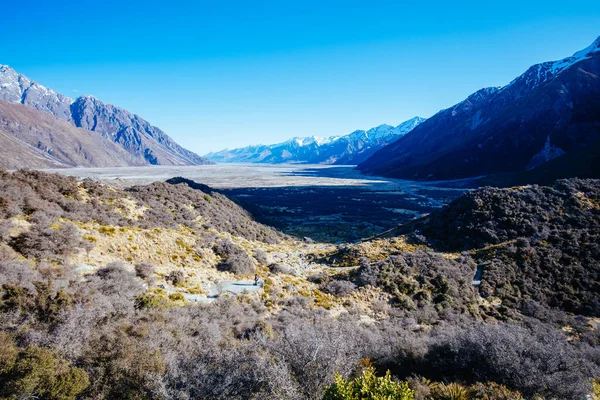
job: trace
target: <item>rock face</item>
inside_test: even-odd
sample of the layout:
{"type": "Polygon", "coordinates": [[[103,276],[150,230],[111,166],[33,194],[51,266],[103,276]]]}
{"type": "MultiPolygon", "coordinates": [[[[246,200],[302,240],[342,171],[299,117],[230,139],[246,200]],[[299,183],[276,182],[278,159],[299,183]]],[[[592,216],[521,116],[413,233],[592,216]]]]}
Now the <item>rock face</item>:
{"type": "Polygon", "coordinates": [[[72,122],[70,107],[74,100],[61,94],[47,88],[21,74],[17,73],[14,69],[4,65],[0,65],[0,98],[10,103],[20,103],[37,110],[46,112],[66,121],[72,122]]]}
{"type": "Polygon", "coordinates": [[[73,126],[94,132],[98,135],[111,141],[131,155],[130,160],[134,160],[132,165],[195,165],[210,164],[211,162],[180,146],[162,131],[141,118],[121,108],[103,102],[91,96],[83,96],[76,99],[72,99],[45,87],[33,81],[9,67],[0,65],[0,99],[10,103],[18,103],[42,112],[50,114],[69,123],[73,126]]]}
{"type": "Polygon", "coordinates": [[[92,96],[83,96],[75,100],[71,107],[71,114],[73,121],[76,126],[96,132],[120,145],[133,155],[143,157],[149,165],[198,165],[207,164],[211,162],[181,147],[162,131],[141,118],[121,108],[102,102],[92,96]]]}
{"type": "Polygon", "coordinates": [[[40,112],[21,104],[12,104],[0,99],[0,168],[12,169],[29,168],[93,167],[124,166],[147,165],[145,158],[135,156],[116,143],[91,131],[75,127],[69,123],[44,112],[40,112]]]}
{"type": "MultiPolygon", "coordinates": [[[[482,89],[455,106],[441,111],[395,142],[382,149],[358,167],[364,172],[408,179],[451,179],[502,173],[513,173],[540,168],[568,156],[569,167],[560,162],[562,170],[568,169],[575,176],[580,176],[577,170],[586,171],[596,169],[600,175],[600,165],[598,158],[585,157],[584,161],[568,154],[577,154],[600,140],[600,37],[591,46],[563,60],[534,65],[523,74],[504,87],[482,89]],[[595,162],[599,167],[594,169],[583,163],[595,162]]],[[[560,171],[555,171],[557,177],[561,177],[560,171]]]]}
{"type": "Polygon", "coordinates": [[[255,163],[297,163],[351,165],[364,161],[378,150],[409,132],[425,120],[419,117],[415,117],[395,127],[390,125],[381,125],[367,131],[358,130],[344,136],[335,136],[327,138],[309,137],[295,137],[285,142],[272,145],[257,145],[231,150],[225,150],[214,153],[209,153],[205,157],[216,162],[255,163]]]}

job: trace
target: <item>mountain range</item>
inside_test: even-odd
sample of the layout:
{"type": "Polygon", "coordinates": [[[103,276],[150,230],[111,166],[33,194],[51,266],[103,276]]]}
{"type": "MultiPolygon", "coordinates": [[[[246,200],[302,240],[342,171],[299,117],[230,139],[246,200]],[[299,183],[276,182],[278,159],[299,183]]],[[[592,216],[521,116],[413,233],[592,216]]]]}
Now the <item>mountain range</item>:
{"type": "Polygon", "coordinates": [[[43,86],[5,65],[0,65],[0,145],[0,168],[20,168],[69,167],[82,166],[87,167],[165,165],[192,165],[211,164],[209,160],[183,148],[161,130],[138,116],[118,107],[103,102],[91,96],[83,96],[73,99],[43,86]]]}
{"type": "Polygon", "coordinates": [[[398,178],[424,180],[453,179],[493,174],[508,183],[518,183],[529,180],[546,182],[566,176],[599,177],[600,168],[600,37],[589,46],[566,59],[534,65],[506,86],[480,89],[460,103],[439,112],[393,143],[381,149],[357,167],[363,172],[398,178]]]}
{"type": "Polygon", "coordinates": [[[600,37],[589,46],[565,59],[537,64],[505,86],[484,88],[472,94],[463,101],[426,119],[415,117],[396,126],[383,125],[367,130],[358,130],[344,136],[318,137],[297,137],[274,145],[258,145],[206,154],[204,158],[180,146],[162,131],[137,115],[88,95],[74,99],[47,88],[4,65],[0,65],[0,168],[91,167],[159,165],[198,165],[216,162],[357,164],[361,172],[404,179],[436,180],[486,176],[489,184],[549,183],[558,177],[600,177],[600,37]]]}
{"type": "Polygon", "coordinates": [[[215,162],[230,163],[294,163],[352,165],[365,161],[378,150],[391,143],[409,132],[424,121],[424,118],[415,117],[396,126],[383,125],[367,130],[357,130],[347,135],[324,138],[314,137],[296,137],[281,143],[270,145],[255,145],[231,150],[227,149],[217,152],[206,154],[205,157],[215,162]]]}

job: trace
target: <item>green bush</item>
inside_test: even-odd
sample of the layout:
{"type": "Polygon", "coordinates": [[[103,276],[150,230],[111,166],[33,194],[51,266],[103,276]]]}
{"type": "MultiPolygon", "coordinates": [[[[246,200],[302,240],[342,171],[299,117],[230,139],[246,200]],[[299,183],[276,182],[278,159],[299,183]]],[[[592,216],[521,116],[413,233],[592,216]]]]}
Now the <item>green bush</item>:
{"type": "Polygon", "coordinates": [[[370,367],[365,370],[361,376],[353,380],[345,380],[338,374],[336,374],[335,383],[326,388],[323,400],[412,400],[414,397],[414,392],[408,386],[408,382],[398,382],[393,380],[388,370],[384,377],[376,377],[374,367],[370,367]]]}
{"type": "Polygon", "coordinates": [[[177,293],[173,293],[168,295],[169,300],[174,301],[185,301],[185,298],[183,294],[178,292],[177,293]]]}
{"type": "Polygon", "coordinates": [[[139,310],[144,309],[150,309],[157,308],[164,304],[164,299],[159,295],[153,292],[146,292],[141,294],[135,298],[134,303],[135,308],[139,310]]]}
{"type": "Polygon", "coordinates": [[[89,379],[87,373],[82,369],[69,366],[64,360],[58,359],[52,351],[31,345],[19,351],[7,334],[3,338],[3,345],[0,357],[2,366],[0,373],[0,398],[37,398],[63,400],[74,399],[89,386],[89,379]]]}
{"type": "Polygon", "coordinates": [[[432,388],[432,393],[430,398],[433,400],[470,400],[478,397],[471,396],[468,388],[456,383],[450,383],[448,384],[441,383],[437,384],[434,384],[432,388]]]}

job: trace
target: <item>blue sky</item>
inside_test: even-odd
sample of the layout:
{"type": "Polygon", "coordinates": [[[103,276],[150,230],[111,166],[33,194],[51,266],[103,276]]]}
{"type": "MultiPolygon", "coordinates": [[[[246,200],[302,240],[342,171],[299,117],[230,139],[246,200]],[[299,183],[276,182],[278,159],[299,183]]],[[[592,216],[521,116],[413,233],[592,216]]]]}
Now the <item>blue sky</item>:
{"type": "Polygon", "coordinates": [[[0,64],[7,64],[36,81],[72,97],[87,93],[135,112],[167,132],[181,144],[198,153],[258,143],[279,142],[293,136],[335,136],[385,123],[397,124],[416,115],[427,117],[457,102],[482,87],[506,84],[534,63],[563,58],[590,44],[600,33],[600,6],[597,1],[557,2],[550,1],[454,2],[420,1],[238,1],[216,0],[207,1],[65,0],[58,2],[20,0],[6,2],[2,7],[0,64]]]}

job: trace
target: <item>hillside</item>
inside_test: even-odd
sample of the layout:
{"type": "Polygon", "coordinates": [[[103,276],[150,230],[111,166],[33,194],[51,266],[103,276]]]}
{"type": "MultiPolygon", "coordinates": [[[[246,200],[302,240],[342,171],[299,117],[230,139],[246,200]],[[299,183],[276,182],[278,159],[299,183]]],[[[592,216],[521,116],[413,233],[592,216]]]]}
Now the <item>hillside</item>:
{"type": "Polygon", "coordinates": [[[569,179],[557,181],[553,186],[529,186],[501,189],[488,187],[466,193],[445,207],[427,216],[388,232],[387,236],[405,235],[408,242],[433,248],[439,251],[461,252],[468,251],[477,265],[480,275],[479,294],[486,298],[494,297],[502,300],[502,304],[526,312],[539,312],[545,308],[556,308],[573,313],[596,317],[600,317],[600,293],[597,289],[600,281],[600,270],[598,262],[600,258],[600,180],[569,179]]]}
{"type": "MultiPolygon", "coordinates": [[[[486,88],[475,93],[462,102],[433,116],[407,135],[381,150],[358,167],[363,172],[407,179],[430,180],[451,179],[495,174],[532,171],[521,175],[521,180],[531,174],[538,176],[537,181],[545,176],[546,183],[559,177],[577,176],[581,172],[585,177],[592,170],[595,178],[600,170],[598,156],[588,157],[583,161],[576,157],[567,158],[567,154],[581,152],[600,138],[599,104],[596,100],[600,92],[600,38],[587,48],[563,60],[535,65],[508,85],[500,88],[486,88]],[[561,168],[546,169],[544,174],[534,172],[552,160],[562,163],[561,168]],[[564,175],[563,170],[569,170],[576,175],[564,175]]],[[[512,179],[519,180],[519,174],[512,179]]]]}
{"type": "Polygon", "coordinates": [[[363,162],[378,150],[409,132],[426,119],[415,117],[402,123],[395,127],[390,125],[381,125],[366,131],[358,130],[343,136],[333,136],[328,138],[306,137],[296,137],[282,143],[270,145],[256,145],[230,150],[225,150],[205,155],[208,159],[216,162],[233,163],[295,163],[320,164],[353,165],[363,162]]]}
{"type": "Polygon", "coordinates": [[[77,128],[66,122],[46,113],[41,113],[20,104],[13,104],[0,100],[0,168],[15,169],[24,167],[35,168],[49,168],[82,166],[91,167],[123,166],[132,165],[145,165],[145,160],[140,157],[135,157],[113,142],[88,130],[77,128]]]}
{"type": "Polygon", "coordinates": [[[407,399],[440,400],[461,392],[466,399],[583,398],[593,392],[592,380],[600,376],[598,314],[600,183],[594,180],[563,180],[553,187],[485,188],[465,194],[446,207],[385,237],[356,244],[332,245],[302,242],[255,222],[247,212],[212,188],[182,178],[119,190],[91,181],[32,171],[0,172],[0,393],[6,397],[24,393],[51,399],[99,398],[322,399],[338,373],[343,380],[361,376],[370,365],[394,375],[409,394],[407,399]],[[253,286],[254,273],[263,283],[253,286]]]}
{"type": "MultiPolygon", "coordinates": [[[[77,165],[96,166],[149,165],[199,165],[211,162],[180,146],[162,131],[141,118],[123,109],[103,102],[91,96],[83,96],[76,99],[70,98],[45,87],[5,65],[0,65],[0,99],[9,103],[24,105],[43,114],[49,114],[75,127],[93,132],[95,136],[103,137],[116,145],[110,146],[99,138],[91,139],[97,144],[102,143],[103,153],[96,152],[81,140],[81,132],[67,128],[65,124],[52,122],[56,133],[65,140],[57,141],[54,146],[62,145],[66,141],[77,141],[83,146],[79,153],[90,153],[90,157],[83,161],[80,157],[74,156],[70,146],[65,143],[65,155],[60,161],[70,166],[77,165]]],[[[21,167],[34,167],[40,164],[40,160],[27,164],[20,163],[21,158],[12,159],[6,158],[4,164],[12,164],[21,167]]],[[[35,126],[25,128],[31,133],[37,131],[35,126]]],[[[26,153],[30,149],[20,148],[17,153],[26,153]]],[[[2,119],[6,120],[13,114],[5,114],[2,119]]],[[[28,113],[28,119],[35,118],[32,113],[28,113]]],[[[25,143],[29,143],[35,141],[33,137],[25,143]]],[[[17,142],[12,141],[12,147],[15,148],[17,142]]]]}

